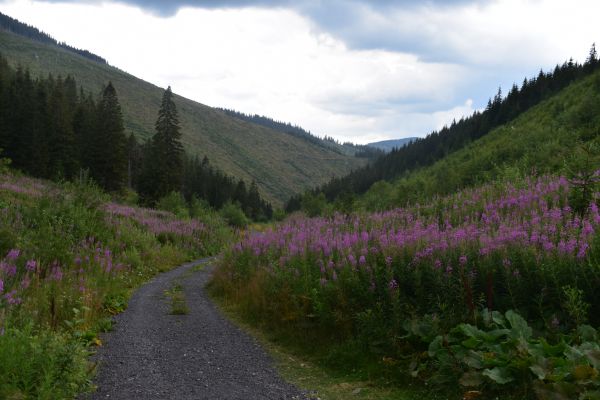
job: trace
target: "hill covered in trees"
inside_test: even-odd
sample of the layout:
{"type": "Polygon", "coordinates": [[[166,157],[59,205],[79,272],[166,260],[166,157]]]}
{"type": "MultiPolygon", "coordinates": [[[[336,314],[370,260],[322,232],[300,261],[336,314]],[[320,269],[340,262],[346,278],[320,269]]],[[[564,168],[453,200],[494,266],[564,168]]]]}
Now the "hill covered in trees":
{"type": "MultiPolygon", "coordinates": [[[[282,135],[279,131],[229,116],[223,112],[174,94],[174,98],[179,114],[183,146],[191,156],[197,156],[201,159],[208,154],[211,164],[225,173],[248,182],[255,181],[260,192],[264,197],[275,204],[280,204],[291,195],[325,182],[333,176],[340,176],[365,164],[366,160],[327,149],[304,138],[291,135],[282,135]]],[[[140,141],[148,140],[154,134],[155,112],[160,105],[163,89],[137,78],[107,64],[96,62],[51,43],[43,43],[21,35],[14,27],[10,30],[0,29],[0,52],[14,69],[19,65],[28,68],[33,77],[45,77],[50,73],[57,77],[71,75],[87,91],[97,94],[109,80],[118,93],[126,132],[131,133],[140,141]]]]}
{"type": "Polygon", "coordinates": [[[13,167],[35,177],[57,180],[92,180],[108,192],[121,192],[127,185],[138,192],[143,203],[152,205],[174,192],[183,192],[187,201],[200,200],[219,210],[227,203],[238,203],[248,218],[257,219],[271,218],[272,206],[261,198],[255,181],[249,186],[242,180],[238,180],[211,166],[207,158],[200,162],[197,157],[186,157],[180,141],[181,136],[177,111],[170,88],[165,91],[160,107],[155,110],[158,114],[155,134],[146,144],[139,144],[133,135],[126,136],[118,93],[109,81],[98,97],[84,91],[71,76],[63,77],[32,78],[28,70],[20,68],[14,71],[0,55],[0,156],[10,159],[13,167]]]}
{"type": "MultiPolygon", "coordinates": [[[[537,76],[524,80],[521,86],[514,84],[506,96],[503,96],[501,89],[488,103],[485,110],[476,112],[471,116],[454,122],[449,126],[434,132],[403,147],[394,150],[365,167],[355,170],[348,175],[341,178],[333,178],[327,183],[311,191],[312,194],[323,193],[328,201],[364,193],[376,182],[394,180],[421,168],[429,166],[464,148],[470,144],[484,137],[496,128],[508,123],[535,106],[557,94],[566,87],[595,73],[600,67],[595,47],[593,45],[588,58],[583,65],[572,60],[556,66],[552,72],[540,71],[537,76]]],[[[286,207],[288,211],[300,209],[302,195],[296,195],[289,200],[286,207]]],[[[545,140],[553,140],[549,131],[550,127],[544,121],[540,121],[536,130],[543,129],[546,134],[545,140]]],[[[581,112],[591,119],[594,111],[590,110],[581,112]]],[[[499,148],[495,154],[505,154],[504,150],[499,148]]],[[[475,167],[472,177],[480,171],[475,167]]],[[[450,181],[443,179],[444,187],[450,181]]],[[[558,121],[557,126],[565,126],[558,121]]],[[[528,131],[521,134],[528,135],[528,131]]],[[[444,171],[451,174],[453,171],[444,171]]],[[[562,106],[567,107],[569,103],[562,106]]]]}

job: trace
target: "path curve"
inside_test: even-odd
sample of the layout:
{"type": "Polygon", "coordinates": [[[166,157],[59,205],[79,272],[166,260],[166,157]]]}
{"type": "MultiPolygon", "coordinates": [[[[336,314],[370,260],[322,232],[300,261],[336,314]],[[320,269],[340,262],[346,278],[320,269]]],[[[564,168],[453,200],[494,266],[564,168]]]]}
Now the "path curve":
{"type": "Polygon", "coordinates": [[[103,337],[105,342],[94,357],[98,364],[98,373],[95,380],[97,391],[82,398],[89,399],[218,399],[299,399],[304,397],[298,389],[283,381],[274,369],[272,360],[261,348],[257,342],[223,317],[205,293],[204,288],[210,277],[213,268],[205,259],[181,266],[161,275],[139,289],[131,298],[126,311],[117,316],[113,331],[103,337]],[[189,313],[185,315],[170,315],[171,303],[164,293],[178,282],[182,284],[189,313]],[[194,267],[207,263],[201,271],[194,271],[194,267]]]}

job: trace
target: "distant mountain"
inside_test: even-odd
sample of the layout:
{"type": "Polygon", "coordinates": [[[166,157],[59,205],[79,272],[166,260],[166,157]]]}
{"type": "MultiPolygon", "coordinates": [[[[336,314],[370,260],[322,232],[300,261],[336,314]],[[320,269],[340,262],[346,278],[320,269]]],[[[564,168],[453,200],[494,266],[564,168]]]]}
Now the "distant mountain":
{"type": "Polygon", "coordinates": [[[395,139],[387,140],[369,143],[366,145],[375,148],[385,151],[383,152],[389,152],[396,148],[400,148],[419,138],[415,137],[407,137],[409,138],[395,139]]]}
{"type": "Polygon", "coordinates": [[[363,158],[374,159],[382,155],[382,152],[366,145],[359,145],[349,142],[340,143],[333,138],[326,136],[323,139],[317,136],[299,126],[284,122],[278,121],[265,116],[254,114],[246,114],[233,110],[220,108],[220,110],[233,117],[237,118],[263,126],[294,136],[301,138],[329,150],[332,150],[340,154],[353,156],[363,158]]]}
{"type": "MultiPolygon", "coordinates": [[[[293,194],[323,183],[332,177],[343,175],[366,164],[366,160],[329,149],[311,140],[299,136],[284,134],[277,130],[233,117],[224,112],[176,95],[175,102],[178,109],[184,146],[189,154],[209,157],[212,165],[237,178],[257,182],[260,192],[275,205],[279,205],[293,194]]],[[[152,136],[163,89],[109,65],[103,60],[87,56],[84,50],[78,51],[61,44],[42,32],[9,17],[3,16],[0,26],[0,52],[13,67],[20,65],[29,69],[34,76],[61,75],[72,75],[85,90],[96,94],[111,80],[116,89],[123,112],[126,130],[133,133],[140,139],[147,139],[152,136]]]]}

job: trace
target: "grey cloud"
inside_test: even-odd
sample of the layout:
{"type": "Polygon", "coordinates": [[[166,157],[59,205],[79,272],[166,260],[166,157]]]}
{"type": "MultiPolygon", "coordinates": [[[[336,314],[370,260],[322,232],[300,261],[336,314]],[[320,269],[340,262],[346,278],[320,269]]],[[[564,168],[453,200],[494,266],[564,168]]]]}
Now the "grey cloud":
{"type": "MultiPolygon", "coordinates": [[[[228,8],[260,7],[271,8],[292,8],[302,10],[311,10],[321,15],[312,15],[320,19],[328,15],[335,19],[344,8],[351,8],[361,4],[372,8],[383,10],[400,7],[445,6],[468,3],[479,3],[483,0],[373,0],[253,0],[153,0],[113,0],[118,2],[130,4],[150,11],[161,16],[171,16],[183,7],[191,7],[211,9],[228,8]]],[[[62,3],[68,2],[81,3],[81,0],[42,0],[44,1],[62,3]]],[[[106,0],[83,0],[89,3],[100,3],[106,0]]],[[[343,18],[339,21],[343,23],[343,18]]]]}
{"type": "MultiPolygon", "coordinates": [[[[400,26],[388,19],[388,15],[398,11],[406,11],[412,9],[435,7],[437,9],[449,8],[467,4],[485,4],[491,0],[351,0],[225,0],[221,1],[201,0],[112,0],[114,1],[135,6],[162,17],[172,17],[180,8],[191,7],[209,9],[254,7],[263,8],[287,8],[292,9],[312,20],[318,28],[344,42],[349,47],[355,49],[381,49],[415,54],[425,61],[456,61],[459,56],[436,36],[440,32],[428,32],[413,26],[408,28],[400,26]],[[383,24],[374,23],[365,19],[365,15],[374,15],[383,20],[383,24]]],[[[82,2],[75,0],[42,0],[50,2],[82,2]]],[[[84,0],[90,3],[100,3],[107,0],[84,0]]]]}

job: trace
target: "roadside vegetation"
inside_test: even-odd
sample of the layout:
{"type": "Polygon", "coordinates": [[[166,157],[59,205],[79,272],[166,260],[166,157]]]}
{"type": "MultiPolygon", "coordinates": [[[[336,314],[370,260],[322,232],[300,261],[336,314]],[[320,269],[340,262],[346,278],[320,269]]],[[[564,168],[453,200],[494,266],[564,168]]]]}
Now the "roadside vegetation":
{"type": "Polygon", "coordinates": [[[168,211],[147,209],[113,202],[110,197],[94,186],[86,183],[53,183],[30,178],[4,170],[0,177],[0,333],[0,398],[12,399],[29,398],[49,399],[70,398],[83,391],[90,390],[93,367],[88,360],[91,348],[100,345],[99,333],[111,329],[111,316],[124,310],[131,291],[158,273],[169,269],[187,260],[215,254],[231,239],[231,231],[218,213],[208,211],[191,219],[188,210],[181,210],[179,217],[168,211]]]}

